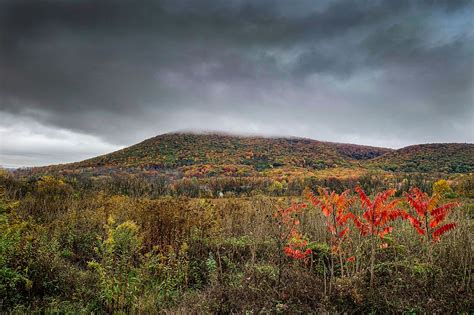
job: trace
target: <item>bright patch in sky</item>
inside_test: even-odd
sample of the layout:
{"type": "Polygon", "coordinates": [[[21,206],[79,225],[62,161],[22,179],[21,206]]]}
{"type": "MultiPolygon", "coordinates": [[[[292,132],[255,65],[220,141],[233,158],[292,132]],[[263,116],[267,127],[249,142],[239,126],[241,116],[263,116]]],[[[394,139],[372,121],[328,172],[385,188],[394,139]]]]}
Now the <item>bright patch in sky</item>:
{"type": "Polygon", "coordinates": [[[49,127],[28,119],[24,119],[14,118],[9,115],[2,115],[0,119],[0,166],[4,167],[13,168],[27,166],[38,166],[79,161],[99,155],[111,152],[120,149],[121,147],[104,142],[99,137],[79,133],[63,129],[49,127]]]}

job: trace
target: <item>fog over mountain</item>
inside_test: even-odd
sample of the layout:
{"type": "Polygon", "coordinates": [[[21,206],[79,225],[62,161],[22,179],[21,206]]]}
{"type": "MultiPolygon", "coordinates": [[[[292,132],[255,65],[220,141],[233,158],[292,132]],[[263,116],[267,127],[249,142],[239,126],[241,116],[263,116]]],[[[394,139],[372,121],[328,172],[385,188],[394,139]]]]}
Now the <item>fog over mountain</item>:
{"type": "Polygon", "coordinates": [[[0,4],[0,166],[25,166],[77,161],[124,147],[156,135],[177,130],[207,130],[249,134],[297,136],[323,140],[397,148],[412,144],[436,142],[474,142],[474,21],[474,1],[262,1],[238,0],[229,1],[123,0],[38,0],[2,0],[0,4]]]}

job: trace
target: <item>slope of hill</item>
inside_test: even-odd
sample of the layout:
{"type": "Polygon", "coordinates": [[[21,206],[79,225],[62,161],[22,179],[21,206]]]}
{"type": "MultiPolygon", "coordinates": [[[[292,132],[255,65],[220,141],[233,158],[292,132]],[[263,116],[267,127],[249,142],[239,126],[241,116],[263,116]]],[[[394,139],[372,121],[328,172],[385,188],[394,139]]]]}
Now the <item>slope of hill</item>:
{"type": "Polygon", "coordinates": [[[428,173],[432,172],[449,173],[467,173],[474,172],[474,144],[452,143],[436,143],[434,144],[425,144],[409,146],[404,148],[387,153],[370,161],[370,164],[388,171],[401,172],[423,172],[428,173]]]}
{"type": "Polygon", "coordinates": [[[386,154],[386,153],[394,151],[394,149],[385,148],[369,146],[361,145],[350,144],[340,143],[327,143],[335,147],[338,153],[349,158],[359,160],[368,160],[386,154]]]}
{"type": "Polygon", "coordinates": [[[351,145],[336,144],[301,138],[280,138],[248,137],[220,134],[171,133],[154,137],[137,144],[115,152],[80,162],[62,166],[69,168],[78,168],[103,166],[122,167],[143,167],[159,169],[179,168],[200,165],[225,166],[233,165],[258,171],[281,167],[296,167],[310,169],[323,169],[340,166],[350,167],[356,165],[358,157],[362,159],[371,155],[377,156],[383,153],[388,149],[351,145]]]}
{"type": "Polygon", "coordinates": [[[379,156],[391,149],[335,143],[323,142],[309,139],[297,138],[248,137],[215,133],[207,134],[181,133],[170,133],[157,136],[118,151],[79,162],[74,163],[36,168],[30,171],[37,173],[48,172],[83,172],[106,173],[112,170],[128,171],[138,168],[160,172],[177,173],[190,177],[233,176],[242,176],[267,175],[283,170],[293,172],[311,172],[335,168],[342,169],[353,169],[360,166],[364,159],[374,156],[379,156]]]}
{"type": "Polygon", "coordinates": [[[421,172],[464,173],[474,171],[474,144],[431,144],[411,146],[397,150],[350,144],[333,143],[301,138],[282,138],[248,137],[220,134],[171,133],[157,136],[118,151],[79,162],[40,168],[35,168],[32,172],[82,172],[109,173],[115,170],[124,172],[139,169],[170,174],[179,174],[190,177],[277,175],[282,173],[289,174],[297,174],[333,176],[342,172],[351,176],[362,169],[376,169],[395,172],[421,172]]]}

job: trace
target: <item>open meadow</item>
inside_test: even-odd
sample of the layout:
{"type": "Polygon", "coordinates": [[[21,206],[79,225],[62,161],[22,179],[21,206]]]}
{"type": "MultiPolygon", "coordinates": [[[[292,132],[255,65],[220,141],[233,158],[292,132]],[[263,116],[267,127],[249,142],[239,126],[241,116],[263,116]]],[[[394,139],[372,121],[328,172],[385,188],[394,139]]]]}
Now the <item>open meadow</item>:
{"type": "Polygon", "coordinates": [[[0,250],[0,306],[3,311],[34,311],[84,313],[138,312],[145,313],[226,313],[389,312],[468,313],[473,308],[472,273],[473,259],[472,255],[474,220],[473,177],[466,174],[450,184],[442,180],[435,184],[425,183],[433,197],[405,188],[406,192],[390,190],[393,184],[373,175],[355,182],[355,187],[336,186],[333,191],[309,186],[298,194],[287,194],[287,189],[276,191],[272,185],[246,193],[227,192],[212,198],[186,195],[196,193],[193,186],[171,186],[160,196],[150,196],[146,189],[139,190],[133,181],[111,181],[95,186],[76,179],[49,176],[20,178],[5,173],[1,175],[0,250]],[[367,196],[359,187],[371,192],[367,196]]]}

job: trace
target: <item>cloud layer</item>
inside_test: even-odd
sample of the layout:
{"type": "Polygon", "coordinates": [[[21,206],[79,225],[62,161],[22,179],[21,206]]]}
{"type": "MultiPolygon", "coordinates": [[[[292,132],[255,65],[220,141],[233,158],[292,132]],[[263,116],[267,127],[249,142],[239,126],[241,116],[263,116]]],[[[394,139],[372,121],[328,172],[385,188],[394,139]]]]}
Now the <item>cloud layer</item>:
{"type": "Polygon", "coordinates": [[[154,135],[175,130],[190,129],[300,136],[333,141],[350,142],[395,147],[424,142],[474,142],[473,74],[474,42],[473,3],[469,1],[344,1],[206,1],[58,0],[2,0],[0,5],[0,125],[2,132],[0,164],[30,165],[72,160],[134,143],[154,135]],[[56,150],[22,140],[21,134],[44,137],[44,142],[61,136],[66,143],[91,143],[95,150],[67,150],[68,145],[56,144],[64,149],[60,156],[31,161],[32,156],[47,154],[56,150]]]}

